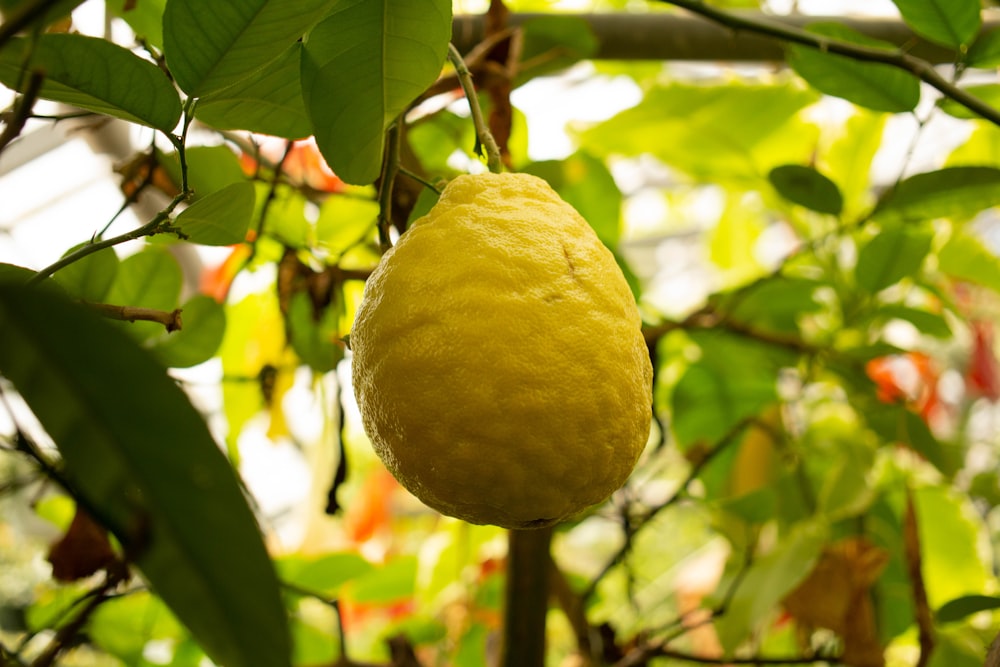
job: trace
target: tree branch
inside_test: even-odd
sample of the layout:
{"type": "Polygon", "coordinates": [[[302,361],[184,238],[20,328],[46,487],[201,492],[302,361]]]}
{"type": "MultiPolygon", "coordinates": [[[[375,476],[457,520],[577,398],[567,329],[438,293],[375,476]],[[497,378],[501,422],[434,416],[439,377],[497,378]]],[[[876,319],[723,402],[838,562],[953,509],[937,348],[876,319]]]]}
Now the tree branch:
{"type": "Polygon", "coordinates": [[[13,108],[5,120],[6,125],[0,136],[0,153],[14,140],[19,136],[25,124],[32,114],[33,107],[36,101],[45,77],[41,71],[32,69],[23,93],[15,103],[13,108]]]}
{"type": "Polygon", "coordinates": [[[937,71],[931,63],[911,55],[900,49],[890,50],[864,46],[834,39],[759,18],[742,15],[717,9],[699,0],[658,0],[663,3],[674,5],[735,30],[741,30],[833,54],[845,56],[858,61],[881,63],[909,72],[951,99],[990,122],[1000,126],[1000,111],[950,82],[937,71]]]}
{"type": "Polygon", "coordinates": [[[142,321],[149,321],[158,323],[163,325],[169,334],[182,329],[181,309],[176,309],[169,311],[133,306],[123,306],[108,304],[87,302],[87,306],[91,308],[103,316],[112,319],[131,322],[142,321]]]}
{"type": "Polygon", "coordinates": [[[545,635],[549,588],[548,583],[551,561],[549,549],[553,528],[549,527],[537,529],[511,529],[508,534],[508,557],[502,645],[500,667],[542,667],[545,663],[545,635]]]}

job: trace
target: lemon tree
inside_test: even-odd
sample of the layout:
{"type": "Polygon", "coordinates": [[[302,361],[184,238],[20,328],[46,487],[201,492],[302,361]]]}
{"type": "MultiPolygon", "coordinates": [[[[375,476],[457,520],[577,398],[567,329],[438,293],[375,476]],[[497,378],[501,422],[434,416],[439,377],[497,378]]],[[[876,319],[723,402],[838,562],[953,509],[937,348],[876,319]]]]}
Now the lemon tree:
{"type": "Polygon", "coordinates": [[[995,12],[977,0],[900,0],[861,4],[879,20],[804,15],[817,4],[758,0],[598,0],[570,3],[550,1],[352,0],[2,0],[0,4],[0,196],[0,563],[0,663],[18,665],[435,665],[848,664],[854,667],[981,666],[1000,624],[997,404],[1000,400],[996,207],[1000,199],[1000,39],[995,12]]]}

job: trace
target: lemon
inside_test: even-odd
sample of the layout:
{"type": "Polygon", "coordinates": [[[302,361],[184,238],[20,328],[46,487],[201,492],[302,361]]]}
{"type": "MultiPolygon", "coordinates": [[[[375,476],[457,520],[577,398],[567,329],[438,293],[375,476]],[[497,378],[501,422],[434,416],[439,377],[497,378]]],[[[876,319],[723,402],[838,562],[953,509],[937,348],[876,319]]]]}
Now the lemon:
{"type": "Polygon", "coordinates": [[[579,213],[559,197],[545,181],[527,174],[460,175],[448,184],[430,213],[414,222],[370,275],[351,333],[353,385],[366,431],[379,457],[402,485],[429,507],[468,522],[514,528],[541,527],[564,520],[608,498],[629,476],[648,439],[651,416],[651,366],[635,301],[614,258],[579,213]]]}

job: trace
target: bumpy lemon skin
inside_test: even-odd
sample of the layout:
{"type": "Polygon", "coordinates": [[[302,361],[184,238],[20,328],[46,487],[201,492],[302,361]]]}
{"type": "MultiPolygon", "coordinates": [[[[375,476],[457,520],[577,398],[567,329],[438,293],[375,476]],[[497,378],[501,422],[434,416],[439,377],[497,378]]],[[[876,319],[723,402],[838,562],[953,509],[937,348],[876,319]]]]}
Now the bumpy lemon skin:
{"type": "Polygon", "coordinates": [[[470,522],[513,528],[540,527],[562,521],[604,500],[625,482],[647,442],[651,417],[652,370],[634,298],[614,258],[583,218],[541,179],[524,174],[461,175],[448,184],[434,208],[406,231],[369,277],[351,334],[353,383],[364,426],[378,455],[401,484],[432,509],[470,522]]]}

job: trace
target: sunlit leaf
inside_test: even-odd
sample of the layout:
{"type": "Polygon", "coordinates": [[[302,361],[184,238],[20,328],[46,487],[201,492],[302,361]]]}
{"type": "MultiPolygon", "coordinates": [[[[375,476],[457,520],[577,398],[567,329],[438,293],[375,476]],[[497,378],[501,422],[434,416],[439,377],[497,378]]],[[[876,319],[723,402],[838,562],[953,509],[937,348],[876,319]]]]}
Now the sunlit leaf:
{"type": "Polygon", "coordinates": [[[164,132],[172,132],[181,117],[180,99],[171,82],[156,65],[107,40],[76,34],[44,34],[35,39],[16,38],[5,44],[0,54],[0,82],[10,88],[23,91],[28,79],[28,73],[35,68],[45,73],[40,93],[41,97],[149,126],[164,132]],[[27,70],[22,68],[27,57],[27,70]]]}
{"type": "Polygon", "coordinates": [[[374,566],[358,553],[331,553],[316,557],[292,556],[285,556],[276,563],[282,581],[302,589],[325,594],[334,597],[338,595],[341,587],[347,582],[373,570],[374,566]]]}
{"type": "MultiPolygon", "coordinates": [[[[788,64],[805,80],[816,89],[826,94],[846,99],[858,105],[880,111],[897,112],[913,111],[921,96],[919,79],[908,73],[886,64],[862,61],[812,48],[792,44],[788,49],[788,64]]],[[[892,44],[870,38],[844,25],[837,23],[817,23],[809,26],[809,31],[827,37],[868,47],[895,49],[892,44]]]]}
{"type": "Polygon", "coordinates": [[[151,341],[150,351],[166,366],[176,368],[186,368],[205,362],[217,352],[224,336],[226,321],[224,307],[209,296],[197,295],[183,304],[181,316],[183,325],[179,331],[166,333],[151,341]]]}
{"type": "Polygon", "coordinates": [[[303,102],[300,76],[302,45],[296,41],[289,49],[250,78],[202,98],[196,109],[196,117],[204,123],[220,129],[239,129],[291,139],[299,139],[310,135],[312,130],[303,102]]]}
{"type": "Polygon", "coordinates": [[[768,176],[771,183],[782,197],[790,201],[818,212],[837,216],[843,208],[843,198],[837,185],[826,176],[814,168],[798,165],[782,165],[771,170],[768,176]]]}
{"type": "Polygon", "coordinates": [[[451,31],[451,2],[446,0],[388,0],[384,2],[369,2],[362,0],[343,0],[335,5],[332,11],[308,36],[302,60],[302,88],[307,110],[313,126],[318,146],[330,167],[347,183],[368,184],[377,179],[382,158],[385,130],[406,107],[436,79],[443,64],[451,31]]]}
{"type": "Polygon", "coordinates": [[[938,265],[942,272],[956,279],[982,285],[1000,293],[1000,260],[995,253],[985,246],[979,238],[967,233],[959,232],[952,235],[938,253],[938,265]]]}
{"type": "Polygon", "coordinates": [[[844,217],[849,218],[854,217],[857,213],[870,207],[873,200],[871,177],[871,165],[881,145],[888,115],[859,108],[845,123],[841,132],[826,151],[818,156],[817,163],[819,169],[838,185],[844,201],[844,217]]]}
{"type": "Polygon", "coordinates": [[[389,603],[413,597],[418,563],[416,556],[397,556],[385,564],[352,580],[348,588],[349,592],[344,594],[353,602],[360,603],[380,604],[389,603]]]}
{"type": "MultiPolygon", "coordinates": [[[[65,267],[53,275],[53,279],[66,289],[67,293],[77,298],[94,302],[101,302],[104,298],[115,279],[119,266],[119,259],[113,248],[107,248],[90,254],[82,259],[65,267]]],[[[83,243],[70,249],[64,255],[71,253],[83,246],[83,243]]]]}
{"type": "Polygon", "coordinates": [[[918,34],[934,42],[957,49],[972,42],[981,26],[981,6],[979,0],[893,0],[906,23],[918,34]]]}
{"type": "Polygon", "coordinates": [[[905,278],[914,276],[920,269],[931,247],[932,237],[931,232],[901,227],[894,227],[884,230],[871,239],[860,248],[855,269],[855,277],[859,286],[871,293],[875,293],[905,278]]]}
{"type": "Polygon", "coordinates": [[[287,667],[290,651],[285,614],[276,578],[255,520],[232,469],[211,436],[201,416],[165,370],[127,336],[102,319],[50,292],[0,284],[0,371],[18,390],[59,448],[68,478],[92,515],[113,532],[156,592],[198,639],[218,664],[246,667],[263,665],[287,667]]]}
{"type": "Polygon", "coordinates": [[[241,181],[224,187],[195,202],[182,211],[175,219],[173,225],[186,241],[203,245],[230,245],[245,240],[254,208],[255,198],[254,184],[248,181],[241,181]]]}
{"type": "Polygon", "coordinates": [[[714,183],[730,181],[758,184],[771,168],[784,163],[806,162],[815,149],[816,127],[797,119],[798,112],[818,98],[814,92],[796,85],[696,85],[676,83],[652,87],[639,104],[583,132],[580,139],[584,148],[598,156],[651,154],[665,163],[694,177],[714,183]]]}
{"type": "MultiPolygon", "coordinates": [[[[222,145],[217,146],[188,146],[185,151],[188,176],[188,186],[192,192],[192,201],[196,201],[225,187],[246,180],[238,158],[230,147],[222,145]]],[[[178,186],[181,182],[180,161],[176,153],[168,153],[162,161],[164,167],[178,186]]]]}
{"type": "Polygon", "coordinates": [[[105,0],[109,11],[125,20],[136,35],[157,49],[161,49],[163,41],[162,24],[162,19],[167,0],[143,0],[139,2],[131,2],[127,0],[105,0]]]}
{"type": "Polygon", "coordinates": [[[939,218],[965,219],[1000,203],[1000,169],[980,166],[955,166],[934,171],[917,174],[902,181],[880,201],[873,215],[877,220],[885,222],[909,222],[939,218]]]}
{"type": "Polygon", "coordinates": [[[171,0],[167,4],[163,17],[164,53],[168,67],[181,89],[194,97],[201,97],[233,86],[256,74],[277,59],[318,22],[335,2],[331,0],[239,0],[221,3],[211,3],[200,0],[171,0]]]}
{"type": "Polygon", "coordinates": [[[361,198],[333,196],[322,203],[316,225],[317,242],[334,257],[340,257],[351,247],[362,243],[373,234],[378,214],[378,204],[373,200],[361,198]]]}
{"type": "Polygon", "coordinates": [[[143,654],[147,643],[154,640],[176,640],[184,635],[185,631],[161,600],[147,591],[136,591],[128,595],[110,599],[98,607],[88,622],[88,636],[99,647],[128,664],[142,664],[143,654]]]}

